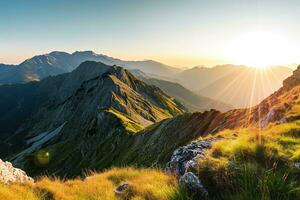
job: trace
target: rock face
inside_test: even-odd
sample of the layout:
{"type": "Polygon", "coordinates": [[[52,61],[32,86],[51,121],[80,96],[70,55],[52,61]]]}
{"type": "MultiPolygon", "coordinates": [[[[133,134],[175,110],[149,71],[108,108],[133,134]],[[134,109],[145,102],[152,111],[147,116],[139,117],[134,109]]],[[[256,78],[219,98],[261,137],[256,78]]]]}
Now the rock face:
{"type": "Polygon", "coordinates": [[[208,199],[208,193],[206,189],[203,186],[201,182],[195,174],[191,172],[187,172],[181,177],[179,181],[181,185],[182,185],[190,190],[193,194],[198,196],[202,199],[208,199]]]}
{"type": "Polygon", "coordinates": [[[187,188],[191,193],[202,199],[208,199],[208,192],[203,186],[199,178],[191,171],[197,170],[199,161],[199,159],[204,158],[206,150],[210,149],[212,147],[212,143],[216,141],[221,139],[219,138],[213,138],[211,139],[198,141],[179,148],[175,150],[171,158],[171,161],[167,163],[166,171],[171,173],[180,178],[179,179],[180,184],[187,188]]]}
{"type": "Polygon", "coordinates": [[[260,123],[259,125],[261,129],[262,128],[266,126],[266,125],[272,122],[279,121],[280,123],[284,123],[288,121],[285,117],[284,119],[284,113],[289,110],[291,109],[291,105],[285,103],[280,107],[272,109],[268,112],[264,118],[260,123]]]}
{"type": "Polygon", "coordinates": [[[31,177],[27,176],[25,172],[23,170],[16,168],[14,168],[10,162],[5,162],[0,159],[0,182],[7,183],[5,184],[12,183],[20,183],[29,182],[33,182],[33,180],[31,177]]]}
{"type": "Polygon", "coordinates": [[[272,110],[268,112],[264,119],[260,122],[260,128],[263,128],[264,127],[271,122],[281,119],[283,116],[283,114],[274,109],[272,109],[272,110]]]}
{"type": "Polygon", "coordinates": [[[290,89],[300,84],[300,64],[294,72],[293,70],[293,75],[289,77],[283,81],[283,88],[286,89],[290,89]]]}
{"type": "Polygon", "coordinates": [[[219,139],[217,138],[211,138],[213,139],[197,141],[179,148],[175,150],[171,158],[170,162],[167,163],[166,170],[170,172],[176,176],[179,177],[183,175],[187,172],[191,171],[198,168],[198,160],[204,157],[205,153],[207,149],[211,148],[213,142],[219,139]]]}

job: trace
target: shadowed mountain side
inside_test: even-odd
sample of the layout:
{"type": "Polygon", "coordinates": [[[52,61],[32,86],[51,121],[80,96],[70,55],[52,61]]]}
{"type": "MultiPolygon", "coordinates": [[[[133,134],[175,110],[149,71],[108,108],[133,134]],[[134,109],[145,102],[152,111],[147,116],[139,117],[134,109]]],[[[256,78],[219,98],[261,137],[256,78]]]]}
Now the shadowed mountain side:
{"type": "Polygon", "coordinates": [[[51,154],[51,160],[49,164],[46,168],[40,168],[35,166],[32,162],[30,158],[24,163],[23,167],[32,175],[36,175],[42,173],[46,170],[48,173],[63,176],[75,176],[80,174],[86,170],[101,170],[113,166],[135,165],[142,166],[150,166],[157,165],[163,167],[170,157],[173,151],[180,146],[185,144],[197,138],[205,133],[212,120],[219,113],[214,111],[194,114],[185,114],[171,119],[167,119],[150,126],[138,133],[134,134],[128,134],[123,128],[116,118],[112,118],[109,114],[105,114],[106,125],[99,129],[92,131],[82,132],[78,131],[77,134],[67,140],[63,140],[54,144],[50,144],[45,149],[51,154]]]}
{"type": "MultiPolygon", "coordinates": [[[[50,77],[38,82],[34,82],[22,85],[13,85],[0,87],[0,90],[6,90],[7,93],[1,93],[1,95],[8,95],[6,99],[2,98],[1,110],[4,110],[1,122],[1,128],[6,123],[6,128],[0,131],[2,138],[7,138],[4,142],[6,148],[1,152],[1,156],[10,155],[12,160],[17,164],[22,165],[26,158],[34,153],[38,150],[62,141],[68,141],[75,137],[82,138],[97,133],[102,135],[98,136],[103,139],[107,136],[114,135],[119,132],[125,132],[128,134],[133,134],[156,122],[160,121],[164,119],[176,116],[185,112],[185,108],[171,97],[166,94],[156,86],[148,85],[136,78],[126,70],[120,67],[114,66],[108,66],[104,64],[88,61],[83,63],[75,70],[71,73],[64,74],[54,77],[50,77]],[[21,119],[16,123],[9,123],[13,116],[21,119]],[[24,88],[29,92],[21,93],[17,93],[24,88]],[[13,109],[5,109],[11,104],[13,109]],[[26,104],[29,100],[31,104],[26,104]],[[16,154],[11,156],[14,151],[16,154]],[[22,113],[23,110],[28,111],[22,113]],[[21,112],[22,116],[18,116],[21,112]]],[[[67,154],[71,153],[74,149],[68,149],[67,154]]],[[[75,142],[84,142],[84,140],[79,139],[75,142]]],[[[102,139],[96,142],[101,143],[102,139]]]]}

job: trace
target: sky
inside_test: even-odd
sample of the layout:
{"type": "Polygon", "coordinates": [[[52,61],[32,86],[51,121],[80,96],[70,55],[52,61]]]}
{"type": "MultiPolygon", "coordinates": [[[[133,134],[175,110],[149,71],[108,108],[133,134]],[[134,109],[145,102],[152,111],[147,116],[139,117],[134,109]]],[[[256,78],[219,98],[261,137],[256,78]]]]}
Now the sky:
{"type": "Polygon", "coordinates": [[[92,50],[96,52],[127,60],[138,60],[153,59],[176,67],[191,67],[200,65],[211,66],[224,63],[254,65],[286,65],[300,62],[300,25],[300,1],[284,0],[273,1],[261,0],[164,0],[113,0],[106,1],[92,0],[0,0],[0,63],[17,64],[35,55],[47,53],[55,50],[71,52],[78,50],[92,50]]]}

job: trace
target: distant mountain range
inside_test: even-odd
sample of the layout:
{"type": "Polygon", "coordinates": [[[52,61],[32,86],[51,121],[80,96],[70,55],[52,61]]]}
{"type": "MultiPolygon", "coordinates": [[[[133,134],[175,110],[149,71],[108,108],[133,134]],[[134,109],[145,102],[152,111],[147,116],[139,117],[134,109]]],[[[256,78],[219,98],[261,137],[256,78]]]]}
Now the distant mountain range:
{"type": "Polygon", "coordinates": [[[80,52],[78,51],[71,54],[64,52],[55,51],[48,54],[41,55],[35,56],[31,58],[26,60],[18,65],[10,65],[0,64],[0,84],[7,84],[22,83],[34,80],[40,80],[46,77],[63,73],[69,72],[73,70],[79,66],[82,62],[87,61],[94,61],[101,62],[108,65],[116,65],[130,69],[139,69],[146,73],[159,75],[162,74],[173,75],[181,70],[180,69],[168,66],[161,63],[150,60],[142,61],[125,61],[100,54],[97,54],[91,51],[84,51],[80,52]]]}
{"type": "Polygon", "coordinates": [[[169,85],[172,82],[178,84],[171,86],[177,88],[180,84],[181,89],[168,91],[169,86],[165,88],[166,93],[173,92],[172,96],[179,96],[190,111],[200,110],[209,108],[213,105],[222,105],[211,107],[223,110],[228,109],[227,104],[237,108],[246,107],[257,104],[266,97],[274,92],[282,85],[282,81],[289,76],[292,72],[291,68],[276,66],[272,67],[267,70],[260,70],[246,66],[226,65],[221,65],[210,68],[202,67],[195,67],[191,69],[184,70],[163,64],[152,60],[138,61],[126,61],[100,54],[97,54],[91,51],[78,51],[71,54],[64,52],[55,51],[48,54],[40,55],[29,59],[18,65],[0,65],[0,84],[8,84],[23,83],[35,80],[40,80],[47,77],[72,71],[84,61],[94,61],[101,62],[108,65],[115,65],[123,67],[130,70],[138,70],[140,74],[142,72],[144,77],[148,77],[148,83],[153,84],[158,84],[159,80],[162,87],[168,83],[163,81],[168,81],[169,85]],[[188,93],[195,97],[188,97],[183,100],[182,92],[182,86],[190,91],[184,94],[188,93]],[[217,103],[209,101],[213,99],[217,99],[217,103]],[[150,78],[155,79],[150,83],[150,78]],[[179,93],[174,94],[177,90],[179,93]]]}
{"type": "Polygon", "coordinates": [[[71,54],[56,51],[48,54],[33,57],[16,66],[8,66],[0,65],[0,71],[4,72],[0,74],[0,83],[5,84],[25,83],[31,81],[38,81],[49,76],[52,76],[72,71],[82,62],[87,61],[95,61],[110,65],[116,65],[125,67],[133,72],[138,77],[148,81],[146,82],[160,87],[164,87],[164,91],[168,94],[174,97],[186,106],[189,111],[202,111],[213,108],[225,111],[233,108],[231,105],[205,97],[202,97],[183,87],[177,83],[163,81],[157,78],[168,79],[167,76],[171,78],[181,71],[180,70],[151,60],[145,61],[124,61],[103,55],[97,54],[91,51],[75,52],[71,54]],[[149,77],[158,77],[155,79],[149,79],[149,77]]]}
{"type": "Polygon", "coordinates": [[[186,107],[190,112],[203,111],[208,110],[212,108],[222,111],[227,111],[234,108],[229,104],[223,103],[222,101],[218,101],[211,98],[205,97],[197,94],[193,92],[179,84],[169,81],[152,78],[147,78],[139,76],[137,76],[145,82],[149,84],[154,85],[160,88],[168,94],[175,98],[176,99],[186,107]]]}
{"type": "Polygon", "coordinates": [[[178,82],[200,95],[219,100],[230,104],[238,108],[255,106],[261,101],[282,86],[282,81],[293,73],[290,68],[277,66],[264,69],[258,69],[245,66],[225,65],[221,65],[212,68],[198,67],[183,71],[178,76],[178,82]]]}

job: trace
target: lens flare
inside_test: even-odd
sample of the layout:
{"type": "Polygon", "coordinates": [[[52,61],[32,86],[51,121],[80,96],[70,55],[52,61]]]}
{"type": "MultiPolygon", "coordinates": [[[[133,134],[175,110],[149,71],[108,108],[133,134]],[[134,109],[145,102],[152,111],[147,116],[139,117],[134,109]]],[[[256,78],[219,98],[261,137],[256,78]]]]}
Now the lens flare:
{"type": "Polygon", "coordinates": [[[34,156],[34,160],[36,165],[39,166],[45,166],[49,164],[50,160],[50,153],[48,151],[44,150],[40,150],[36,152],[34,156]]]}

